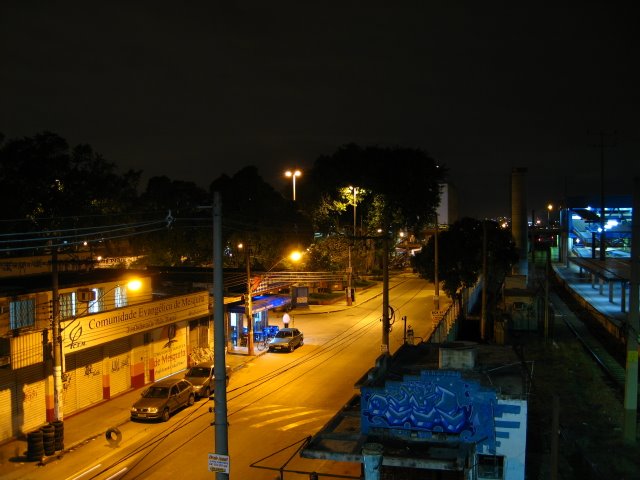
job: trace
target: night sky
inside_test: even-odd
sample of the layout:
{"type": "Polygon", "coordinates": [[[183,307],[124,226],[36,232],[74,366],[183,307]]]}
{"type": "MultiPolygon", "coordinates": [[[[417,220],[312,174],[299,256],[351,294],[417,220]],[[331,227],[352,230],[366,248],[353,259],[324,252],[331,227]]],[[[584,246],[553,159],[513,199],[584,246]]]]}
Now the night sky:
{"type": "MultiPolygon", "coordinates": [[[[421,148],[450,170],[450,179],[459,190],[461,215],[480,216],[510,215],[510,174],[514,167],[527,167],[528,208],[544,212],[546,203],[561,201],[564,195],[600,193],[600,132],[604,132],[605,192],[631,195],[631,179],[640,173],[638,11],[633,2],[583,1],[568,7],[543,8],[540,2],[416,1],[356,1],[114,2],[3,0],[0,4],[0,131],[10,138],[30,136],[45,130],[55,132],[73,144],[88,143],[123,172],[130,168],[143,170],[143,188],[150,176],[165,175],[175,180],[193,181],[203,187],[222,174],[234,175],[243,166],[255,165],[265,180],[281,191],[291,184],[281,174],[289,167],[309,168],[318,156],[330,154],[345,143],[421,148]]],[[[296,194],[305,195],[303,177],[296,194]]]]}

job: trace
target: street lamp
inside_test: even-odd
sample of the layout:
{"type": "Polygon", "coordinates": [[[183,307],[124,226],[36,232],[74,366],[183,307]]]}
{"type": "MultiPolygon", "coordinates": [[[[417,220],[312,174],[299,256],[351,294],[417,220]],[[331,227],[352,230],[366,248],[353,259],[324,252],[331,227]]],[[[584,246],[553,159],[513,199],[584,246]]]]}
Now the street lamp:
{"type": "Polygon", "coordinates": [[[553,209],[553,206],[550,202],[547,206],[547,228],[550,228],[550,214],[553,209]]]}
{"type": "Polygon", "coordinates": [[[300,170],[296,170],[292,171],[288,169],[285,173],[285,176],[288,177],[292,178],[292,185],[293,201],[296,201],[296,177],[300,177],[302,173],[301,172],[300,170]]]}
{"type": "MultiPolygon", "coordinates": [[[[252,302],[253,288],[250,263],[250,248],[240,243],[237,248],[245,250],[246,269],[247,279],[247,292],[245,300],[245,314],[247,318],[247,354],[251,356],[255,354],[254,349],[253,316],[252,302]]],[[[296,262],[300,260],[302,256],[302,253],[295,251],[290,254],[280,259],[270,267],[267,273],[277,266],[281,262],[286,259],[296,262]]]]}
{"type": "Polygon", "coordinates": [[[356,232],[356,207],[357,203],[356,199],[358,188],[353,186],[348,186],[349,190],[352,192],[353,216],[353,238],[348,247],[348,266],[347,285],[346,302],[347,306],[351,305],[353,300],[352,289],[352,272],[353,270],[351,260],[351,243],[355,240],[356,232]]]}

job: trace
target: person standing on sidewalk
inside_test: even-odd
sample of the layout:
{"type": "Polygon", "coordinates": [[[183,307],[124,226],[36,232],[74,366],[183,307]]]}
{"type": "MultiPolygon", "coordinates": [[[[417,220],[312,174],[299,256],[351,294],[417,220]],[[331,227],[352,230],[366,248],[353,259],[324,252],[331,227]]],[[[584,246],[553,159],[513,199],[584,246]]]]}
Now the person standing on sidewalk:
{"type": "Polygon", "coordinates": [[[283,314],[282,320],[284,328],[288,328],[290,320],[290,316],[289,316],[288,312],[285,311],[284,316],[283,314]]]}

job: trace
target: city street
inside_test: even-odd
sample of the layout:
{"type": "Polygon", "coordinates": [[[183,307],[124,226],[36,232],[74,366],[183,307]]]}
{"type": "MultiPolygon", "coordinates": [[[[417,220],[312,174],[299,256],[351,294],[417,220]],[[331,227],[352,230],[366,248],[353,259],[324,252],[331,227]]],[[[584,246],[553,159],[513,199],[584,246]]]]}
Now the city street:
{"type": "MultiPolygon", "coordinates": [[[[295,453],[303,440],[317,431],[355,394],[354,383],[372,367],[380,353],[381,337],[382,296],[377,294],[348,308],[330,309],[323,313],[293,312],[292,325],[303,331],[305,336],[304,345],[292,353],[266,353],[241,367],[232,375],[227,394],[231,479],[280,479],[278,468],[284,468],[286,479],[307,479],[312,471],[359,477],[361,464],[337,464],[302,459],[295,453]]],[[[177,413],[166,423],[142,423],[126,422],[120,428],[123,440],[118,446],[111,445],[102,436],[64,455],[62,459],[33,470],[26,478],[65,478],[69,479],[112,478],[178,478],[188,472],[189,478],[213,478],[208,469],[208,454],[214,453],[214,432],[211,425],[215,416],[208,410],[214,403],[205,399],[177,413]]],[[[430,333],[433,286],[413,275],[401,275],[390,281],[389,303],[394,312],[390,344],[393,353],[403,342],[404,315],[419,337],[430,333]]]]}

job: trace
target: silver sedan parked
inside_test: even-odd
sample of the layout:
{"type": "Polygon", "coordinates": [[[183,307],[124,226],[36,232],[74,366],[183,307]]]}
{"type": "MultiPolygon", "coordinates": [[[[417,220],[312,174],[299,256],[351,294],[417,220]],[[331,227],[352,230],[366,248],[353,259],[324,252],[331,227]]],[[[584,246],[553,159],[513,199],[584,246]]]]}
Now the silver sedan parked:
{"type": "Polygon", "coordinates": [[[153,384],[142,392],[141,397],[133,405],[130,412],[132,420],[145,419],[160,419],[163,421],[168,421],[172,413],[185,406],[192,406],[195,401],[195,394],[191,383],[183,379],[174,379],[161,380],[153,384]]]}
{"type": "Polygon", "coordinates": [[[278,331],[273,339],[268,344],[269,351],[284,351],[293,352],[298,347],[303,345],[304,341],[303,333],[296,328],[283,328],[278,331]]]}

